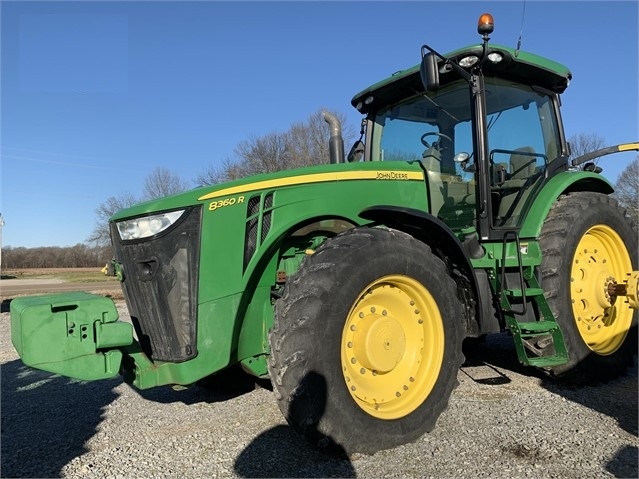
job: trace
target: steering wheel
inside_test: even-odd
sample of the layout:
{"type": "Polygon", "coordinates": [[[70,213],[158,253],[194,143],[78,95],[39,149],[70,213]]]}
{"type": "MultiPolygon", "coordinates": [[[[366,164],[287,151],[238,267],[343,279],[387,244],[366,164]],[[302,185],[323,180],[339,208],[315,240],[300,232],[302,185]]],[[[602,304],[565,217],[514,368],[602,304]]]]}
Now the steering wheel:
{"type": "Polygon", "coordinates": [[[433,136],[442,137],[448,139],[452,144],[452,139],[448,136],[444,134],[437,132],[428,132],[424,134],[423,134],[420,139],[421,143],[427,148],[431,148],[432,145],[427,142],[426,139],[429,136],[433,136]]]}

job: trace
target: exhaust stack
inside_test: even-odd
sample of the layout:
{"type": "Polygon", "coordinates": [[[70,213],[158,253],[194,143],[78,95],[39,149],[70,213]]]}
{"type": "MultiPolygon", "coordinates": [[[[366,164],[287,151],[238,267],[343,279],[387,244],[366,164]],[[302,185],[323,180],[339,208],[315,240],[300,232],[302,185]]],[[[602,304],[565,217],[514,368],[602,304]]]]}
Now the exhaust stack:
{"type": "Polygon", "coordinates": [[[322,113],[324,120],[328,123],[330,128],[329,149],[329,158],[331,164],[342,163],[344,162],[344,146],[340,123],[336,116],[329,112],[323,111],[322,113]]]}

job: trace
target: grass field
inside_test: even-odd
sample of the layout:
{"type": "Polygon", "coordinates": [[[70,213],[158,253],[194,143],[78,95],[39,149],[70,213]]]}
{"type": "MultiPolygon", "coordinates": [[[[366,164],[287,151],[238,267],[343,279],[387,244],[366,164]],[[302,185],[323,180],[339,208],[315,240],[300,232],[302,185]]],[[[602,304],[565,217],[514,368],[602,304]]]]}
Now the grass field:
{"type": "Polygon", "coordinates": [[[111,276],[106,276],[101,272],[101,268],[59,268],[6,270],[2,270],[2,279],[0,286],[1,311],[6,313],[9,309],[9,304],[12,299],[23,296],[54,294],[72,291],[84,291],[108,297],[114,300],[123,300],[124,296],[116,278],[111,276]],[[57,279],[61,281],[53,283],[23,285],[16,287],[12,286],[12,280],[21,280],[57,279]],[[65,285],[63,289],[60,288],[61,282],[65,285]]]}
{"type": "Polygon", "coordinates": [[[79,282],[83,283],[113,281],[113,277],[106,276],[101,272],[101,268],[97,267],[93,268],[54,268],[32,269],[2,270],[2,279],[60,279],[66,282],[79,282]]]}

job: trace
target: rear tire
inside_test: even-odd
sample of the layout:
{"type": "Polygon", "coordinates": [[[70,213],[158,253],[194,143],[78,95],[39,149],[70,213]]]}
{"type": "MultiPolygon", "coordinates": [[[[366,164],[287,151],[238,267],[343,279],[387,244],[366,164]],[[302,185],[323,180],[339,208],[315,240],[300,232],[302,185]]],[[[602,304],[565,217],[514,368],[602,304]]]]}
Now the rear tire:
{"type": "Polygon", "coordinates": [[[447,273],[444,263],[432,253],[426,245],[399,231],[379,228],[355,228],[326,241],[315,253],[306,257],[299,270],[287,283],[282,298],[277,302],[274,325],[270,335],[271,352],[269,370],[279,406],[290,425],[315,446],[328,452],[371,453],[413,441],[433,428],[438,417],[446,408],[452,391],[457,384],[457,372],[464,359],[461,351],[463,309],[456,295],[456,285],[447,273]]]}
{"type": "Polygon", "coordinates": [[[623,297],[618,297],[612,306],[606,292],[608,282],[622,283],[628,273],[637,269],[637,236],[624,212],[612,197],[594,192],[577,192],[559,198],[551,210],[543,226],[540,238],[542,254],[541,277],[547,300],[564,336],[569,359],[568,363],[551,369],[552,374],[573,383],[594,383],[611,379],[624,373],[631,364],[637,351],[637,312],[632,310],[623,297]]]}

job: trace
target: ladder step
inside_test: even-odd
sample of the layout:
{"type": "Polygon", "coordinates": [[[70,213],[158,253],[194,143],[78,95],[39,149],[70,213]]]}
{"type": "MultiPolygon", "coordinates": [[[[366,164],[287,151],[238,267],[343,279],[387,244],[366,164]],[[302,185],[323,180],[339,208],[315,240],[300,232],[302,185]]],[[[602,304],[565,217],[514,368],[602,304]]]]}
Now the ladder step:
{"type": "Polygon", "coordinates": [[[551,332],[558,329],[558,325],[555,321],[551,321],[541,320],[543,321],[525,322],[517,322],[517,326],[518,326],[522,334],[531,333],[546,333],[551,332]]]}
{"type": "MultiPolygon", "coordinates": [[[[507,296],[512,297],[520,298],[524,296],[522,289],[507,289],[503,291],[507,296]]],[[[543,295],[543,289],[539,288],[526,288],[526,297],[530,297],[539,296],[543,295]]]]}
{"type": "Polygon", "coordinates": [[[527,363],[528,365],[538,367],[548,367],[558,365],[567,364],[567,357],[562,355],[554,355],[552,356],[537,357],[531,358],[529,356],[527,363]]]}

